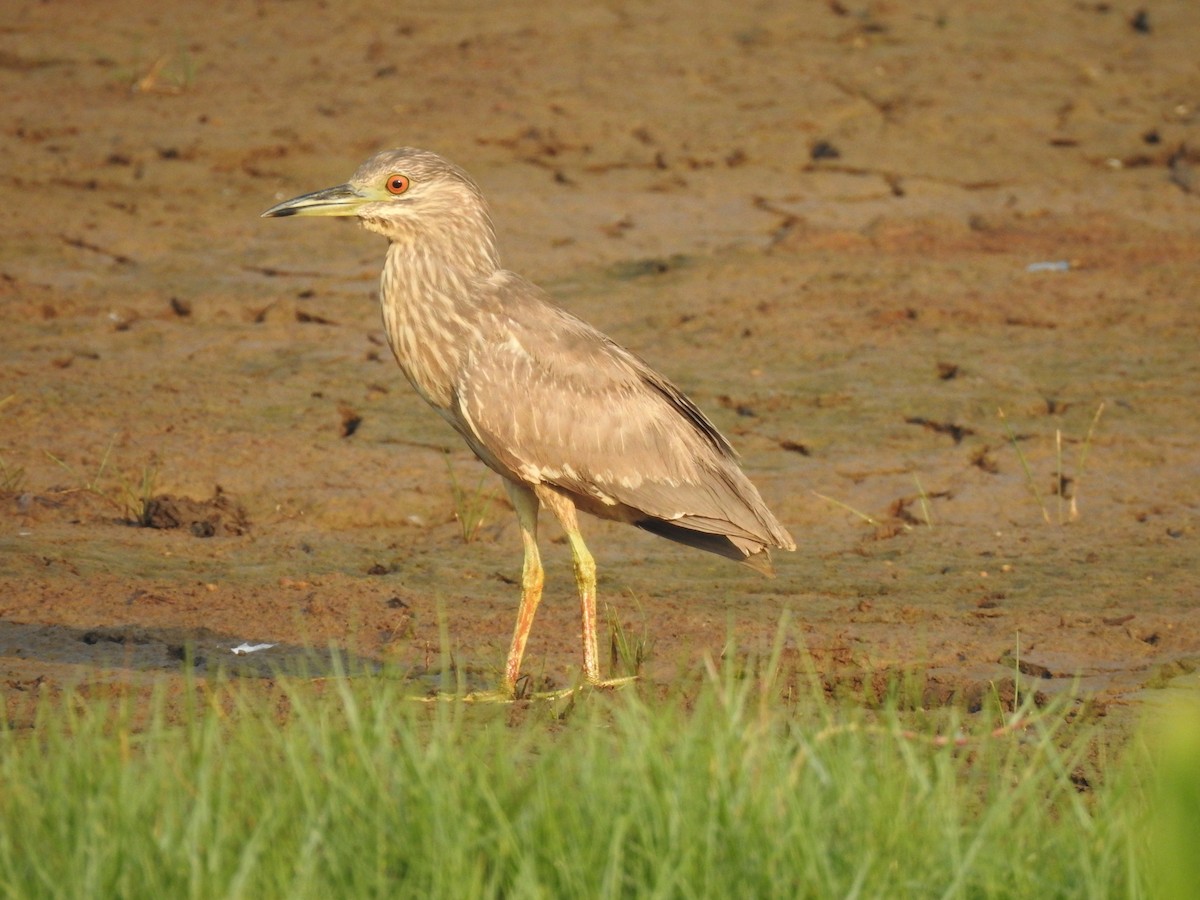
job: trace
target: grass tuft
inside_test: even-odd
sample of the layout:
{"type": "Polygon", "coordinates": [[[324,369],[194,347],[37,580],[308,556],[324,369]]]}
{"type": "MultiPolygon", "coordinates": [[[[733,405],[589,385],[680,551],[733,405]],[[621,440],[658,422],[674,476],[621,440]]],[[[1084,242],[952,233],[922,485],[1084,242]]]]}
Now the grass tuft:
{"type": "MultiPolygon", "coordinates": [[[[1102,401],[1098,406],[1083,440],[1076,464],[1074,477],[1068,476],[1065,470],[1063,455],[1063,438],[1061,429],[1055,429],[1055,471],[1052,491],[1056,498],[1056,521],[1059,526],[1079,520],[1078,500],[1080,485],[1095,432],[1105,407],[1102,401]]],[[[999,409],[998,413],[1011,443],[1016,453],[1030,489],[1047,524],[1055,524],[1055,519],[1051,515],[1026,457],[1003,409],[999,409]]]]}
{"type": "Polygon", "coordinates": [[[999,409],[998,414],[1003,424],[1010,441],[1015,451],[1032,493],[1042,514],[1044,520],[1048,525],[1052,521],[1028,462],[1015,434],[1005,414],[1003,409],[999,409]]]}
{"type": "Polygon", "coordinates": [[[1079,495],[1080,487],[1095,431],[1105,408],[1105,402],[1100,402],[1090,424],[1084,440],[1081,446],[1076,466],[1076,472],[1073,487],[1069,501],[1068,521],[1076,521],[1079,517],[1079,512],[1077,506],[1077,499],[1079,495]]]}
{"type": "Polygon", "coordinates": [[[650,658],[653,646],[653,639],[646,624],[644,615],[640,634],[634,634],[622,624],[619,613],[613,605],[605,604],[610,633],[610,669],[614,674],[621,673],[625,675],[637,676],[641,675],[644,664],[650,658]]]}
{"type": "Polygon", "coordinates": [[[450,456],[447,452],[445,460],[452,493],[455,519],[459,522],[461,535],[464,543],[471,544],[476,540],[496,497],[496,488],[484,490],[491,473],[485,468],[474,488],[469,491],[460,484],[450,460],[450,456]]]}
{"type": "Polygon", "coordinates": [[[85,492],[100,499],[113,508],[125,522],[142,527],[148,526],[150,522],[151,502],[154,498],[159,470],[158,462],[153,459],[142,468],[135,484],[122,476],[116,476],[114,485],[108,474],[111,454],[116,438],[115,434],[107,446],[94,474],[88,475],[80,472],[60,458],[46,451],[46,456],[69,474],[75,485],[69,490],[85,492]]]}
{"type": "MultiPolygon", "coordinates": [[[[1023,712],[1000,728],[952,713],[931,727],[887,707],[873,710],[827,701],[819,691],[785,701],[770,673],[741,678],[728,662],[686,695],[656,699],[637,689],[584,693],[566,717],[545,704],[408,704],[403,679],[341,675],[321,680],[280,680],[269,690],[243,679],[201,681],[145,705],[80,695],[42,706],[35,728],[0,734],[0,893],[7,897],[93,896],[484,897],[515,896],[885,896],[890,897],[1145,896],[1151,879],[1149,767],[1142,753],[1093,775],[1085,792],[1074,775],[1086,762],[1087,738],[1069,736],[1066,706],[1023,712]]],[[[1172,772],[1195,793],[1200,745],[1188,746],[1172,772]]]]}

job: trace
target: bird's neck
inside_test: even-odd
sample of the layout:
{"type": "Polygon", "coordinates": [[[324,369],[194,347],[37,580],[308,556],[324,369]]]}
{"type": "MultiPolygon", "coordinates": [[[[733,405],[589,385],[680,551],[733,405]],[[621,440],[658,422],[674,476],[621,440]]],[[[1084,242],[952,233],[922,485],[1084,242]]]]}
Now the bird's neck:
{"type": "Polygon", "coordinates": [[[427,227],[412,231],[388,234],[390,242],[380,284],[380,300],[388,341],[400,366],[417,391],[436,408],[444,410],[451,405],[454,379],[470,346],[475,307],[482,285],[501,268],[490,221],[467,228],[435,234],[427,227]]]}
{"type": "Polygon", "coordinates": [[[494,229],[486,208],[478,205],[465,204],[451,213],[424,215],[419,220],[363,221],[363,226],[386,236],[390,242],[386,267],[408,285],[438,288],[448,282],[452,285],[465,281],[490,278],[501,267],[494,229]]]}

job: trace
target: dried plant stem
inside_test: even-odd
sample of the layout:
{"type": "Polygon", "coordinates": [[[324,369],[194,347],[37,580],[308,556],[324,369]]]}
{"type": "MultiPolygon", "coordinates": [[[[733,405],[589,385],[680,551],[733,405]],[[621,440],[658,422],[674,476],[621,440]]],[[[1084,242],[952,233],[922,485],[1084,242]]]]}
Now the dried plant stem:
{"type": "Polygon", "coordinates": [[[811,491],[815,496],[847,511],[873,526],[879,526],[880,522],[871,516],[844,503],[815,491],[811,491]]]}
{"type": "Polygon", "coordinates": [[[1077,505],[1077,499],[1086,461],[1091,447],[1092,439],[1105,407],[1105,403],[1101,401],[1093,417],[1082,445],[1076,467],[1076,471],[1073,491],[1069,502],[1068,517],[1070,521],[1076,521],[1079,516],[1077,505]]]}
{"type": "Polygon", "coordinates": [[[1051,525],[1052,521],[1032,473],[1027,460],[1007,419],[1003,409],[998,409],[998,413],[1016,453],[1026,477],[1031,490],[1037,502],[1047,524],[1051,525]]]}

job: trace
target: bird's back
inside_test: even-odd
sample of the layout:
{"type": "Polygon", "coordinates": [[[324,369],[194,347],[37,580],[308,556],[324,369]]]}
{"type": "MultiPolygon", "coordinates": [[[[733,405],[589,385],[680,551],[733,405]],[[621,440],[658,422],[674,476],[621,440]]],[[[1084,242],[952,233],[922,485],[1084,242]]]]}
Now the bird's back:
{"type": "Polygon", "coordinates": [[[733,448],[701,411],[671,382],[591,326],[549,302],[541,290],[512,273],[500,271],[478,288],[467,314],[475,318],[478,336],[468,347],[455,380],[453,420],[483,460],[514,481],[551,486],[569,495],[580,508],[600,516],[629,522],[671,539],[762,567],[768,547],[795,548],[792,540],[738,466],[733,448]]]}

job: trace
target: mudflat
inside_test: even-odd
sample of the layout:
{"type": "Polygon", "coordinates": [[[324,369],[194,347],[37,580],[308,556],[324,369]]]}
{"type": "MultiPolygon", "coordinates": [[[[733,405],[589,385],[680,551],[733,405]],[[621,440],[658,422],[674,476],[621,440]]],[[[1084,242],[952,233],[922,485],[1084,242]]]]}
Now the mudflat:
{"type": "MultiPolygon", "coordinates": [[[[601,611],[640,655],[644,679],[664,686],[731,652],[751,657],[773,648],[850,691],[915,677],[921,703],[967,702],[1018,683],[1047,693],[1074,689],[1121,722],[1170,691],[1195,689],[1200,658],[1200,215],[1200,78],[1194,62],[1200,7],[1176,2],[1141,12],[1114,4],[931,4],[577,5],[455,3],[409,11],[395,4],[195,6],[117,2],[102,5],[15,4],[0,29],[0,82],[5,108],[0,240],[0,679],[10,722],[30,715],[30,697],[67,687],[139,689],[226,667],[262,677],[296,659],[317,670],[333,648],[435,680],[445,653],[472,687],[497,681],[515,616],[521,557],[519,530],[497,481],[406,385],[385,344],[375,297],[383,242],[344,221],[260,220],[277,200],[344,181],[363,158],[387,146],[427,146],[470,170],[490,199],[506,262],[678,383],[734,442],[751,477],[798,542],[772,579],[619,525],[582,522],[599,567],[601,611]],[[244,642],[276,645],[248,656],[230,652],[244,642]]],[[[533,685],[567,686],[579,670],[579,621],[568,550],[545,521],[546,593],[525,658],[533,685]]]]}

